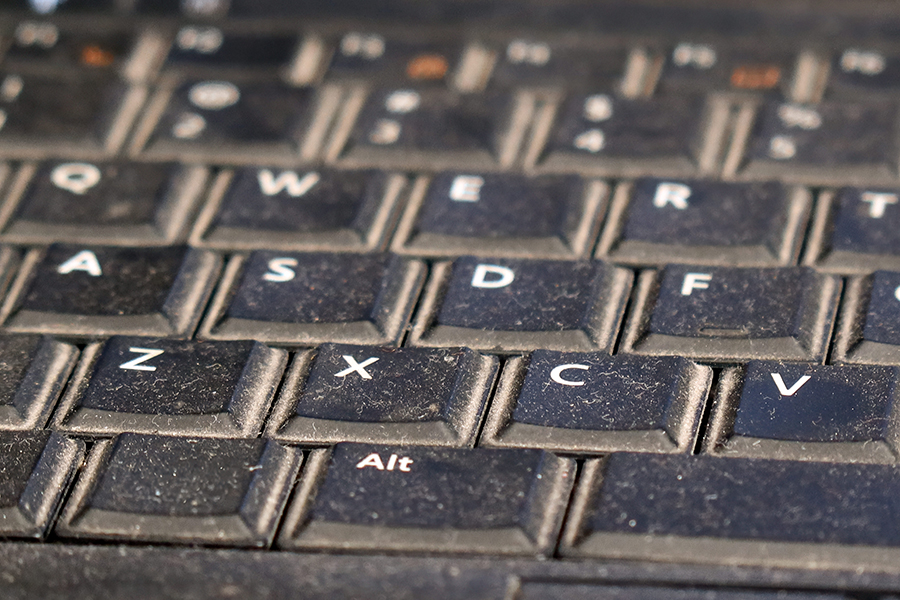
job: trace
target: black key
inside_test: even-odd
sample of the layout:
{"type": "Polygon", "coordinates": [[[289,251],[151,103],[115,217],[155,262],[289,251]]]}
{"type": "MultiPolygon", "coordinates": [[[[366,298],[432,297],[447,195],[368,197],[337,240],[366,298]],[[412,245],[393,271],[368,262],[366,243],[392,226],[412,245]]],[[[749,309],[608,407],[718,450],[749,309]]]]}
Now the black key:
{"type": "Polygon", "coordinates": [[[271,543],[278,521],[302,459],[300,452],[260,439],[230,439],[186,438],[123,434],[94,445],[85,468],[61,516],[55,532],[64,537],[266,547],[271,543]]]}
{"type": "Polygon", "coordinates": [[[186,25],[177,31],[165,64],[165,68],[196,72],[201,71],[246,70],[256,75],[265,74],[276,75],[279,69],[286,67],[292,60],[297,50],[298,42],[296,35],[287,34],[262,36],[227,32],[211,26],[186,25]]]}
{"type": "Polygon", "coordinates": [[[287,351],[274,349],[250,341],[228,342],[201,342],[129,337],[113,337],[105,343],[96,343],[86,349],[82,364],[55,416],[54,428],[81,434],[106,435],[125,432],[173,434],[220,437],[254,437],[258,435],[287,361],[287,351]]]}
{"type": "Polygon", "coordinates": [[[862,367],[752,361],[745,366],[726,370],[720,378],[715,413],[708,434],[708,447],[713,452],[728,455],[804,460],[894,463],[896,455],[893,408],[900,369],[870,366],[862,367]]]}
{"type": "Polygon", "coordinates": [[[333,451],[318,450],[312,457],[299,486],[300,494],[289,510],[278,544],[290,549],[394,550],[442,552],[540,555],[552,550],[575,473],[575,461],[536,450],[445,449],[421,447],[338,444],[333,451]],[[315,492],[311,488],[315,481],[322,481],[315,492]]]}
{"type": "Polygon", "coordinates": [[[537,87],[560,86],[571,88],[599,87],[612,90],[620,81],[625,71],[628,54],[627,49],[621,45],[613,47],[572,47],[534,39],[518,38],[510,41],[500,52],[492,74],[491,85],[506,88],[521,86],[537,87]]]}
{"type": "Polygon", "coordinates": [[[538,350],[529,357],[515,357],[507,360],[481,439],[480,445],[515,447],[535,447],[560,451],[589,452],[625,451],[683,452],[692,450],[697,436],[697,428],[712,378],[712,370],[681,358],[663,357],[608,356],[600,353],[563,353],[538,350]]]}
{"type": "Polygon", "coordinates": [[[360,80],[369,83],[375,81],[400,85],[407,83],[440,83],[446,81],[455,72],[462,50],[461,43],[443,40],[416,42],[384,38],[381,34],[364,32],[348,32],[338,42],[327,72],[327,77],[342,80],[360,80]]]}
{"type": "Polygon", "coordinates": [[[599,174],[640,174],[651,168],[663,173],[686,174],[695,172],[701,149],[705,99],[701,96],[684,94],[632,99],[618,98],[605,93],[571,95],[561,106],[557,123],[551,133],[540,161],[541,166],[551,169],[584,170],[599,174]]]}
{"type": "Polygon", "coordinates": [[[891,102],[872,101],[846,102],[827,101],[815,106],[773,102],[763,105],[752,132],[747,152],[745,175],[754,177],[764,176],[792,180],[845,183],[847,179],[858,180],[893,181],[896,177],[897,145],[893,133],[897,120],[897,107],[891,102]]]}
{"type": "Polygon", "coordinates": [[[114,0],[8,0],[6,5],[12,7],[30,10],[37,14],[45,15],[49,14],[58,13],[98,12],[111,9],[114,5],[114,0]]]}
{"type": "Polygon", "coordinates": [[[435,267],[409,340],[413,345],[436,346],[461,346],[494,351],[518,351],[539,348],[549,349],[611,352],[632,282],[632,272],[598,262],[540,261],[464,257],[452,263],[440,263],[435,267]]]}
{"type": "Polygon", "coordinates": [[[684,41],[677,44],[668,52],[658,85],[661,90],[700,91],[726,90],[786,93],[791,82],[794,57],[791,52],[755,47],[724,47],[708,43],[684,41]]]}
{"type": "Polygon", "coordinates": [[[11,41],[4,56],[4,66],[14,69],[84,69],[111,70],[121,67],[130,55],[133,44],[133,35],[125,31],[83,31],[67,29],[61,29],[53,23],[38,21],[23,21],[16,26],[11,41]]]}
{"type": "MultiPolygon", "coordinates": [[[[224,158],[260,161],[260,156],[274,158],[293,154],[300,158],[300,142],[312,116],[312,92],[308,89],[294,88],[278,83],[238,83],[221,80],[190,80],[175,89],[146,146],[146,153],[152,156],[176,159],[213,156],[224,158]]],[[[140,138],[135,145],[142,145],[140,138]]]]}
{"type": "Polygon", "coordinates": [[[640,179],[635,183],[626,209],[627,194],[619,194],[613,213],[625,212],[620,223],[612,222],[596,254],[613,261],[634,264],[662,264],[672,262],[737,266],[773,266],[795,264],[806,227],[811,201],[809,193],[802,189],[790,189],[780,183],[727,183],[704,180],[679,181],[656,179],[640,179]]]}
{"type": "Polygon", "coordinates": [[[407,183],[404,177],[369,171],[340,171],[328,169],[304,170],[269,168],[244,168],[237,171],[221,198],[214,198],[204,212],[199,228],[207,230],[196,242],[213,247],[253,249],[260,246],[260,240],[264,239],[266,248],[310,250],[354,250],[377,249],[384,243],[389,227],[394,222],[400,193],[407,183]]]}
{"type": "Polygon", "coordinates": [[[861,96],[876,93],[894,93],[900,88],[900,58],[872,48],[850,47],[834,55],[831,66],[829,82],[829,91],[842,96],[861,96]]]}
{"type": "Polygon", "coordinates": [[[84,455],[84,443],[63,437],[49,431],[28,432],[0,432],[0,537],[14,537],[43,538],[55,515],[60,502],[84,455]]]}
{"type": "Polygon", "coordinates": [[[427,192],[410,203],[397,235],[394,248],[399,251],[440,256],[478,253],[482,254],[530,257],[583,257],[593,245],[606,204],[606,186],[596,182],[586,182],[576,176],[553,176],[533,177],[504,174],[469,174],[455,172],[440,174],[433,179],[427,192]]]}
{"type": "Polygon", "coordinates": [[[304,254],[257,251],[246,257],[234,257],[230,263],[201,331],[202,336],[213,339],[256,339],[269,342],[310,345],[325,342],[372,344],[396,344],[403,332],[424,278],[424,265],[420,262],[382,254],[304,254]]]}
{"type": "Polygon", "coordinates": [[[778,567],[864,569],[883,568],[896,563],[900,541],[900,507],[895,500],[900,491],[900,470],[897,466],[806,462],[702,456],[621,454],[586,463],[573,505],[578,507],[569,517],[560,552],[565,556],[663,560],[677,560],[689,554],[693,561],[778,567]]]}
{"type": "Polygon", "coordinates": [[[36,169],[25,166],[18,176],[23,185],[30,174],[35,173],[19,198],[16,211],[4,229],[3,238],[15,243],[33,243],[63,241],[74,243],[150,244],[171,243],[186,236],[187,222],[203,190],[208,175],[204,168],[180,168],[175,165],[126,162],[90,163],[85,162],[50,162],[36,169]]]}
{"type": "Polygon", "coordinates": [[[820,194],[817,210],[816,228],[811,236],[805,262],[829,270],[841,272],[870,272],[877,269],[900,269],[900,206],[895,206],[900,200],[897,189],[886,189],[854,187],[841,189],[836,195],[828,192],[820,194]]]}
{"type": "Polygon", "coordinates": [[[477,169],[504,160],[509,153],[507,142],[513,137],[507,135],[514,109],[509,95],[467,95],[437,87],[431,88],[381,89],[374,91],[367,100],[343,150],[343,160],[350,165],[375,166],[397,164],[407,168],[450,168],[454,165],[464,165],[477,169]]]}
{"type": "Polygon", "coordinates": [[[900,364],[900,294],[900,273],[884,271],[878,271],[869,276],[851,278],[848,283],[837,332],[832,360],[836,362],[862,363],[892,365],[900,364]]]}
{"type": "Polygon", "coordinates": [[[122,140],[137,107],[132,105],[129,110],[119,110],[124,101],[129,98],[126,86],[107,73],[70,70],[53,75],[26,75],[8,71],[0,75],[0,148],[20,155],[34,156],[41,150],[57,153],[65,152],[80,155],[95,155],[115,150],[122,140]]]}
{"type": "Polygon", "coordinates": [[[291,442],[333,443],[343,441],[461,446],[473,446],[498,367],[498,358],[481,355],[466,349],[381,348],[325,344],[314,358],[310,352],[298,356],[282,388],[280,399],[269,422],[268,437],[291,442]]]}
{"type": "Polygon", "coordinates": [[[0,429],[32,429],[44,426],[60,394],[77,359],[78,351],[74,346],[48,338],[32,335],[0,336],[0,429]]]}
{"type": "Polygon", "coordinates": [[[98,336],[116,334],[178,336],[188,335],[195,327],[219,269],[220,259],[211,253],[179,247],[145,248],[83,247],[58,244],[43,250],[33,250],[26,258],[12,297],[4,304],[5,326],[10,331],[56,333],[98,336]]]}
{"type": "Polygon", "coordinates": [[[640,276],[635,302],[636,308],[626,327],[622,347],[625,352],[653,355],[681,355],[701,360],[724,361],[751,359],[823,361],[841,289],[840,279],[803,268],[755,269],[718,268],[672,265],[660,272],[646,271],[640,276]]]}
{"type": "Polygon", "coordinates": [[[528,582],[522,585],[521,592],[517,598],[521,600],[657,600],[661,599],[674,600],[848,600],[847,595],[813,592],[749,590],[742,590],[722,588],[687,587],[666,587],[655,585],[630,584],[626,585],[528,582]]]}

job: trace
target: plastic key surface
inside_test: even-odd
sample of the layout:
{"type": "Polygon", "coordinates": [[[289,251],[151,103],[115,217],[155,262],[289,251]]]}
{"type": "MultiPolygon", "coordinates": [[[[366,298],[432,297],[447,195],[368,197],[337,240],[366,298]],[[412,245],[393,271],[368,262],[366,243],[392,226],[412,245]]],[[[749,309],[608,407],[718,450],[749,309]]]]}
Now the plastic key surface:
{"type": "Polygon", "coordinates": [[[748,359],[823,360],[835,315],[841,287],[840,279],[802,268],[764,269],[744,269],[671,265],[659,272],[647,271],[640,276],[636,298],[636,309],[627,323],[623,341],[623,351],[653,355],[680,355],[702,360],[721,361],[748,359]]]}
{"type": "Polygon", "coordinates": [[[836,338],[832,361],[839,362],[893,365],[900,364],[900,329],[897,324],[900,317],[900,273],[884,271],[878,271],[868,276],[851,278],[848,283],[836,338]]]}
{"type": "Polygon", "coordinates": [[[333,451],[316,450],[300,483],[298,495],[287,514],[278,545],[293,549],[389,550],[534,555],[546,554],[553,546],[575,473],[575,461],[536,450],[445,449],[409,446],[382,446],[355,444],[338,444],[333,451]]]}
{"type": "Polygon", "coordinates": [[[580,261],[538,261],[465,257],[451,263],[441,263],[434,270],[414,325],[410,340],[413,345],[436,346],[465,346],[478,349],[506,352],[544,348],[548,349],[610,352],[624,309],[632,279],[632,272],[598,262],[580,261]]]}
{"type": "Polygon", "coordinates": [[[497,62],[492,72],[490,85],[505,88],[520,86],[537,87],[564,86],[568,88],[603,87],[613,88],[624,74],[627,60],[627,50],[622,46],[599,48],[587,47],[579,48],[522,37],[510,40],[506,46],[500,50],[497,62]]]}
{"type": "Polygon", "coordinates": [[[529,357],[515,357],[507,360],[481,439],[481,445],[509,447],[536,447],[559,451],[585,452],[624,451],[683,452],[692,450],[697,434],[697,428],[712,378],[712,370],[681,358],[661,357],[610,356],[599,353],[564,353],[538,350],[529,357]]]}
{"type": "Polygon", "coordinates": [[[95,445],[57,525],[56,532],[63,537],[266,547],[271,543],[283,507],[301,462],[300,452],[260,439],[208,439],[123,434],[95,445]]]}
{"type": "Polygon", "coordinates": [[[794,57],[790,51],[761,48],[736,47],[729,44],[712,44],[705,42],[682,41],[670,48],[657,88],[664,90],[697,90],[701,91],[724,90],[755,92],[785,92],[791,83],[794,57]]]}
{"type": "Polygon", "coordinates": [[[895,54],[890,54],[875,48],[859,47],[848,47],[833,55],[829,80],[829,91],[836,96],[861,96],[896,92],[900,85],[900,58],[895,54]]]}
{"type": "Polygon", "coordinates": [[[47,431],[28,432],[0,432],[0,535],[5,537],[43,538],[57,510],[59,504],[84,455],[84,443],[47,431]]]}
{"type": "Polygon", "coordinates": [[[848,600],[848,596],[840,594],[778,590],[774,591],[741,589],[691,587],[666,587],[658,585],[629,584],[625,585],[562,583],[545,583],[533,582],[522,585],[521,600],[658,600],[664,598],[670,600],[848,600]]]}
{"type": "Polygon", "coordinates": [[[200,71],[246,70],[256,74],[269,70],[276,74],[279,68],[286,67],[293,57],[298,47],[298,38],[293,35],[251,35],[227,32],[211,26],[184,25],[176,34],[164,68],[195,72],[200,71]]]}
{"type": "Polygon", "coordinates": [[[79,434],[106,435],[124,432],[150,433],[221,437],[254,437],[259,433],[287,360],[287,351],[273,349],[251,341],[229,342],[202,342],[130,337],[113,337],[105,343],[94,344],[86,349],[83,364],[55,416],[55,428],[79,434]]]}
{"type": "Polygon", "coordinates": [[[314,358],[308,353],[299,357],[283,385],[280,399],[269,422],[268,436],[284,442],[331,443],[343,441],[461,446],[473,446],[498,367],[498,359],[465,349],[384,348],[325,344],[314,358]]]}
{"type": "Polygon", "coordinates": [[[336,80],[361,80],[367,83],[378,82],[400,84],[413,84],[442,83],[450,79],[456,70],[462,49],[457,42],[440,40],[412,41],[386,38],[378,33],[351,30],[338,41],[325,77],[336,80]]]}
{"type": "Polygon", "coordinates": [[[0,338],[0,429],[31,429],[43,427],[64,387],[78,355],[77,348],[69,344],[35,335],[5,335],[0,338]]]}
{"type": "Polygon", "coordinates": [[[92,32],[67,28],[61,29],[54,23],[47,21],[26,20],[18,23],[14,30],[10,44],[3,56],[3,65],[18,69],[72,69],[111,70],[121,66],[130,53],[133,43],[133,35],[126,31],[96,31],[92,32]]]}

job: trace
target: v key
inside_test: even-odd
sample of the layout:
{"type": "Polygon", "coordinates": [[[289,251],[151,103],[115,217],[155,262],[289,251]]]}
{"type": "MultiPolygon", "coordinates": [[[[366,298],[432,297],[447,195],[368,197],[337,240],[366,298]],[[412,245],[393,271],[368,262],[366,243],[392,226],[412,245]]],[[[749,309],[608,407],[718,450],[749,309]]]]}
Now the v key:
{"type": "Polygon", "coordinates": [[[781,375],[777,373],[771,373],[771,376],[777,387],[779,392],[783,396],[793,396],[799,389],[803,387],[806,382],[810,380],[810,375],[805,375],[801,377],[788,389],[781,375]]]}

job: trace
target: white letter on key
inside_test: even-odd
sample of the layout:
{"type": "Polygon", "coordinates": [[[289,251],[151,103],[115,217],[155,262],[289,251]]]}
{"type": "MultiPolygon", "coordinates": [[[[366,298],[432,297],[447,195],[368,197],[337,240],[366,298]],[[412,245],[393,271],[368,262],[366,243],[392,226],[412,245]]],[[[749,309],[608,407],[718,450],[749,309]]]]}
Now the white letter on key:
{"type": "Polygon", "coordinates": [[[694,289],[707,289],[712,278],[712,274],[698,273],[687,273],[684,278],[681,290],[681,294],[686,296],[690,295],[694,289]]]}
{"type": "Polygon", "coordinates": [[[864,192],[861,196],[861,200],[870,204],[869,209],[869,216],[873,218],[883,218],[887,205],[893,205],[898,203],[898,197],[896,194],[871,192],[864,192]]]}
{"type": "Polygon", "coordinates": [[[579,364],[565,364],[555,367],[551,372],[551,380],[562,385],[571,386],[575,387],[584,385],[585,381],[572,380],[562,378],[562,373],[567,370],[574,369],[588,371],[590,366],[579,364]]]}
{"type": "Polygon", "coordinates": [[[653,205],[657,208],[662,208],[669,204],[673,205],[676,209],[681,210],[687,209],[689,205],[687,200],[691,196],[692,192],[691,188],[683,184],[666,182],[658,184],[653,201],[653,205]]]}
{"type": "Polygon", "coordinates": [[[511,284],[514,280],[515,275],[511,269],[504,267],[495,265],[479,264],[476,268],[471,283],[472,287],[490,289],[495,289],[505,287],[511,284]],[[489,274],[498,275],[500,279],[495,279],[487,280],[489,274]]]}
{"type": "Polygon", "coordinates": [[[776,373],[770,373],[771,376],[776,385],[781,396],[792,396],[811,378],[808,374],[803,376],[799,379],[789,388],[787,388],[780,374],[776,373]]]}

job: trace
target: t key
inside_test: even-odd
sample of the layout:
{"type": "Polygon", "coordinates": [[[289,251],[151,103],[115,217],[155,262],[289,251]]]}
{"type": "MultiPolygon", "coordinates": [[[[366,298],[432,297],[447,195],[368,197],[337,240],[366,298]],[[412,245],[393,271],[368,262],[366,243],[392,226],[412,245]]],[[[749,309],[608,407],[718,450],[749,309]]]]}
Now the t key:
{"type": "Polygon", "coordinates": [[[463,349],[381,348],[325,344],[314,357],[309,353],[300,354],[288,375],[269,425],[268,436],[291,442],[330,443],[345,441],[465,446],[474,444],[478,426],[498,368],[498,359],[463,349]],[[309,373],[304,384],[300,380],[309,373]]]}
{"type": "Polygon", "coordinates": [[[57,333],[98,336],[119,333],[139,335],[184,336],[195,327],[219,269],[219,258],[208,252],[176,247],[150,248],[78,247],[59,244],[46,249],[31,251],[15,284],[15,290],[3,306],[5,327],[12,331],[57,333]]]}
{"type": "Polygon", "coordinates": [[[219,437],[254,437],[258,435],[287,361],[287,352],[248,341],[230,342],[203,342],[127,337],[114,337],[104,343],[91,344],[85,351],[82,364],[55,416],[55,428],[81,434],[105,435],[123,432],[178,434],[219,437]]]}
{"type": "Polygon", "coordinates": [[[333,451],[315,451],[297,489],[302,491],[290,509],[278,545],[294,549],[391,550],[441,552],[542,555],[553,547],[575,473],[575,461],[535,450],[444,449],[423,447],[338,444],[333,451]]]}
{"type": "Polygon", "coordinates": [[[823,360],[836,310],[841,288],[840,279],[803,268],[761,269],[710,268],[672,265],[659,272],[648,271],[641,274],[635,300],[636,308],[627,325],[623,341],[623,351],[654,355],[681,355],[708,361],[730,361],[744,359],[823,360]]]}

